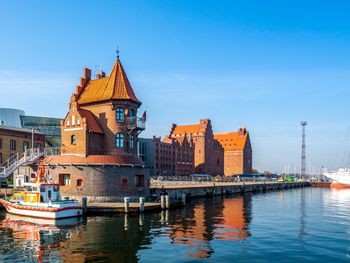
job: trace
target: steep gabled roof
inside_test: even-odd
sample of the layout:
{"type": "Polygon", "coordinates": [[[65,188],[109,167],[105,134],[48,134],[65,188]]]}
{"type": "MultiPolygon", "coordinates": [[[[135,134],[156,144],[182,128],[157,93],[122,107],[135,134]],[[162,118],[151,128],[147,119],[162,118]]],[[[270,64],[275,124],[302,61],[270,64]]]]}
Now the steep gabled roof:
{"type": "Polygon", "coordinates": [[[80,115],[84,118],[86,118],[87,126],[88,131],[101,134],[105,134],[104,133],[97,121],[95,117],[90,111],[82,109],[77,110],[79,111],[80,115]]]}
{"type": "Polygon", "coordinates": [[[83,89],[79,95],[78,102],[80,104],[103,101],[114,99],[121,100],[130,100],[135,102],[140,105],[141,103],[137,98],[135,94],[127,77],[123,67],[119,59],[115,63],[111,72],[109,76],[94,80],[90,80],[83,89]]]}
{"type": "Polygon", "coordinates": [[[243,134],[238,133],[240,132],[230,132],[228,133],[224,133],[214,134],[214,139],[218,141],[224,149],[225,150],[244,150],[249,134],[247,131],[243,134]]]}

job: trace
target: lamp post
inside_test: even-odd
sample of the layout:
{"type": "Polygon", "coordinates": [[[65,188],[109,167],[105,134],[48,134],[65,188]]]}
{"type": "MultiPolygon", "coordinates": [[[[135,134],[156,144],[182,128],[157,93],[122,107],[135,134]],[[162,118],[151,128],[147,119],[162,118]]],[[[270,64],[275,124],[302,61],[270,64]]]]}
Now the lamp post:
{"type": "Polygon", "coordinates": [[[32,140],[31,145],[32,143],[32,149],[34,149],[34,128],[32,128],[32,140]]]}

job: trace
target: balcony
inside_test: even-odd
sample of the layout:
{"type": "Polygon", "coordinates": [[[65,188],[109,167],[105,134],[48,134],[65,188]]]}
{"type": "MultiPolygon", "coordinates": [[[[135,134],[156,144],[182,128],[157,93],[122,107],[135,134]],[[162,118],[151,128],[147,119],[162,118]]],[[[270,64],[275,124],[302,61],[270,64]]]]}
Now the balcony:
{"type": "Polygon", "coordinates": [[[128,129],[133,130],[137,130],[141,131],[145,130],[145,120],[143,118],[137,117],[129,117],[131,118],[127,118],[127,125],[128,129]]]}

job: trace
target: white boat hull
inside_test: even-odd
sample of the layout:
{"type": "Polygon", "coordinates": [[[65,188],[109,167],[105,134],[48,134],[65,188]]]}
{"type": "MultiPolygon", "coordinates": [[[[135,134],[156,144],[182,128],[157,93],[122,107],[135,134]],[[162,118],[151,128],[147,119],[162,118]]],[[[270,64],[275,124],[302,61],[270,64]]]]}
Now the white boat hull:
{"type": "Polygon", "coordinates": [[[334,172],[328,172],[324,173],[324,176],[331,180],[331,187],[336,188],[350,188],[350,170],[346,169],[339,169],[338,171],[334,172]]]}
{"type": "Polygon", "coordinates": [[[0,201],[5,207],[8,213],[24,216],[47,219],[59,219],[66,218],[79,217],[83,215],[83,209],[80,205],[69,206],[57,208],[42,207],[32,206],[28,206],[17,204],[3,200],[0,201]]]}

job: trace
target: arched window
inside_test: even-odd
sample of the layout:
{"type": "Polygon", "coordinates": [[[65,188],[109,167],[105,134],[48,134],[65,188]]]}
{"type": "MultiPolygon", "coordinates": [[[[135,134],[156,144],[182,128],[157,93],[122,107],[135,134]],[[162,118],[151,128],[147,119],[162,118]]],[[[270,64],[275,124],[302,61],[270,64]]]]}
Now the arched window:
{"type": "Polygon", "coordinates": [[[74,145],[76,144],[76,137],[77,136],[73,135],[71,137],[71,144],[74,145]]]}
{"type": "Polygon", "coordinates": [[[129,138],[129,145],[130,149],[133,149],[134,148],[134,144],[135,138],[133,134],[131,134],[129,138]]]}
{"type": "Polygon", "coordinates": [[[134,109],[130,109],[129,112],[129,117],[131,118],[135,117],[135,110],[134,109]]]}
{"type": "Polygon", "coordinates": [[[124,108],[120,107],[119,106],[116,110],[116,120],[119,121],[124,121],[124,108]]]}
{"type": "Polygon", "coordinates": [[[117,133],[116,136],[116,147],[119,148],[124,148],[124,134],[122,133],[117,133]]]}

